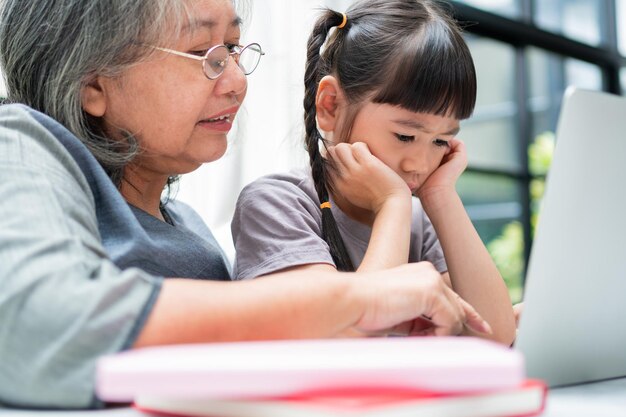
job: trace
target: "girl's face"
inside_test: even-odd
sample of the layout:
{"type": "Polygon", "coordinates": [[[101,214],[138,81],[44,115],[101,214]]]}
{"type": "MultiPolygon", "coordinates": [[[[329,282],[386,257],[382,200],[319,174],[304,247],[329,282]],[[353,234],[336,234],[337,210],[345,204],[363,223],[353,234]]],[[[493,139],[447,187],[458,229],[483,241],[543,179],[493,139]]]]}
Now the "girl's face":
{"type": "Polygon", "coordinates": [[[396,172],[407,184],[413,194],[439,166],[450,148],[448,143],[459,132],[459,121],[453,117],[441,116],[423,113],[417,113],[387,104],[376,104],[369,102],[359,111],[354,121],[348,143],[363,142],[367,144],[372,154],[396,172]]]}
{"type": "MultiPolygon", "coordinates": [[[[156,175],[167,175],[180,174],[192,171],[203,163],[216,160],[225,153],[227,146],[227,134],[246,94],[247,78],[231,58],[222,75],[216,80],[208,80],[203,73],[202,62],[156,50],[147,62],[142,62],[127,70],[121,77],[100,79],[105,102],[104,112],[101,116],[110,135],[119,137],[121,129],[135,134],[143,151],[133,163],[156,175]]],[[[153,45],[200,56],[214,45],[240,44],[240,23],[232,4],[232,0],[191,0],[193,23],[184,27],[180,38],[167,45],[153,45]]]]}

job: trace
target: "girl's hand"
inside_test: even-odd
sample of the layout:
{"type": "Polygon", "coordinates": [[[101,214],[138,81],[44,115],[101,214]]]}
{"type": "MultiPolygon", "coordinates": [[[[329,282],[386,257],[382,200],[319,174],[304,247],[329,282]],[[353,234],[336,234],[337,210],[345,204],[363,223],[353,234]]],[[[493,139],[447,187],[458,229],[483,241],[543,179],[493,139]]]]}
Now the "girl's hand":
{"type": "Polygon", "coordinates": [[[441,193],[456,192],[455,186],[458,179],[467,166],[467,155],[465,146],[463,142],[457,139],[453,139],[449,141],[449,148],[444,157],[440,165],[428,178],[417,191],[417,196],[422,200],[432,197],[441,193]]]}
{"type": "Polygon", "coordinates": [[[410,189],[403,179],[390,168],[372,154],[366,144],[361,142],[351,143],[341,143],[328,148],[328,157],[334,163],[336,170],[331,171],[333,186],[336,193],[346,199],[352,204],[361,208],[369,210],[377,214],[388,200],[396,198],[410,200],[411,196],[410,189]]]}
{"type": "Polygon", "coordinates": [[[523,311],[524,304],[525,303],[521,302],[520,303],[513,305],[513,309],[516,327],[519,327],[519,322],[521,315],[523,311]]]}

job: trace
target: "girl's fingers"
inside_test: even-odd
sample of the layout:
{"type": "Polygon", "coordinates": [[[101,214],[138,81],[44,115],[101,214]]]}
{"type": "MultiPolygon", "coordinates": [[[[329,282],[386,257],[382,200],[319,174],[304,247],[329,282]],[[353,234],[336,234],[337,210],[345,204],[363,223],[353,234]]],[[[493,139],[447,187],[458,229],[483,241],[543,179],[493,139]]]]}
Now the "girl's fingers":
{"type": "Polygon", "coordinates": [[[362,142],[357,142],[352,144],[353,155],[356,161],[360,163],[364,163],[370,159],[375,158],[369,149],[368,145],[362,142]]]}
{"type": "Polygon", "coordinates": [[[358,163],[354,157],[353,152],[350,145],[344,143],[334,146],[334,151],[333,158],[338,161],[343,165],[349,170],[354,169],[358,166],[358,163]]]}

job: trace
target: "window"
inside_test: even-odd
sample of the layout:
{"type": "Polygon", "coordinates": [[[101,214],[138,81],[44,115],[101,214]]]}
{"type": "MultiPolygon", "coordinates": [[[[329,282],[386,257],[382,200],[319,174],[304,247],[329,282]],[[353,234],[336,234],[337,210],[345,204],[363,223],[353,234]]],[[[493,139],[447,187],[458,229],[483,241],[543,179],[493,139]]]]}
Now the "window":
{"type": "Polygon", "coordinates": [[[520,5],[520,0],[463,0],[458,3],[463,3],[479,8],[487,10],[494,13],[509,17],[515,17],[519,16],[521,12],[520,5]]]}
{"type": "Polygon", "coordinates": [[[451,2],[455,15],[463,27],[476,64],[479,90],[474,117],[464,123],[459,137],[468,144],[469,168],[459,181],[458,189],[470,216],[506,281],[514,302],[520,300],[526,264],[532,244],[533,231],[538,217],[545,179],[551,160],[562,97],[566,87],[572,86],[621,94],[626,91],[626,27],[616,23],[626,21],[626,0],[465,0],[451,2]]]}
{"type": "Polygon", "coordinates": [[[533,14],[535,18],[534,21],[538,27],[556,33],[561,34],[572,39],[592,45],[599,45],[606,39],[601,30],[601,26],[603,6],[602,1],[594,0],[552,0],[550,1],[535,1],[533,14]]]}
{"type": "MultiPolygon", "coordinates": [[[[626,25],[622,24],[617,24],[619,50],[622,55],[626,57],[626,25]]],[[[626,22],[626,0],[617,0],[616,9],[616,22],[626,22]]]]}

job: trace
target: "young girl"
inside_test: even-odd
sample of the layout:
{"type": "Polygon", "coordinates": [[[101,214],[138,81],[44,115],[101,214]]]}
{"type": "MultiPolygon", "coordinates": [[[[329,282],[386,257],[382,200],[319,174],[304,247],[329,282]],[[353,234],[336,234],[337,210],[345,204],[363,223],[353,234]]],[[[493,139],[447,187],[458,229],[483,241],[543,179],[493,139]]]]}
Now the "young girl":
{"type": "Polygon", "coordinates": [[[344,14],[327,9],[317,21],[308,42],[304,100],[306,143],[310,158],[310,171],[267,176],[246,187],[239,198],[232,228],[237,254],[234,279],[248,279],[278,271],[301,269],[377,270],[410,262],[426,261],[433,264],[450,287],[477,309],[493,328],[492,339],[511,344],[515,333],[513,312],[505,284],[474,228],[455,189],[455,183],[467,164],[465,145],[454,137],[459,132],[459,121],[470,116],[475,105],[476,79],[472,58],[457,26],[433,0],[360,0],[344,14]]]}

